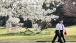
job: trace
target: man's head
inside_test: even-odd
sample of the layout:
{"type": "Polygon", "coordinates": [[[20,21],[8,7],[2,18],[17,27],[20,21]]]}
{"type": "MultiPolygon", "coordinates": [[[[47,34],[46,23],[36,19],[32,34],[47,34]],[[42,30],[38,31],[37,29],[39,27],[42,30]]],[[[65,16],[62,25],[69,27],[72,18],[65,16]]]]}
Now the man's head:
{"type": "Polygon", "coordinates": [[[63,24],[63,20],[60,20],[59,23],[62,24],[63,24]]]}

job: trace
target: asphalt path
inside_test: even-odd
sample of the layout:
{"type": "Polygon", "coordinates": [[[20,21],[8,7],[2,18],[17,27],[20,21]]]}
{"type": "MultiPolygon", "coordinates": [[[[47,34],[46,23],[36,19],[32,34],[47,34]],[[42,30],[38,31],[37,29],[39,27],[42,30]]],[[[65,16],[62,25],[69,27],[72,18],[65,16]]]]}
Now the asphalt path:
{"type": "MultiPolygon", "coordinates": [[[[1,43],[53,43],[51,42],[0,42],[1,43]]],[[[65,42],[68,43],[76,43],[76,42],[65,42]]],[[[56,42],[54,43],[58,43],[60,42],[56,42]]]]}

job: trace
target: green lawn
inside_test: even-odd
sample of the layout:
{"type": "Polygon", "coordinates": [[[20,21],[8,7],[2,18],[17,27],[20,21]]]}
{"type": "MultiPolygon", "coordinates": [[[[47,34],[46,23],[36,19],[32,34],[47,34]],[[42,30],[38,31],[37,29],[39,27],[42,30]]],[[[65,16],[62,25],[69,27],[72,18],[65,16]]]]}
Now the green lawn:
{"type": "MultiPolygon", "coordinates": [[[[28,31],[27,32],[23,32],[25,31],[25,29],[22,30],[24,31],[20,33],[11,33],[7,34],[6,31],[7,30],[3,27],[0,27],[0,42],[29,42],[42,41],[48,41],[49,42],[50,40],[51,42],[54,36],[54,32],[55,28],[50,28],[43,30],[40,34],[36,34],[36,32],[33,28],[29,29],[34,32],[33,33],[28,31]]],[[[66,26],[67,35],[65,37],[67,42],[68,41],[76,41],[76,25],[71,26],[67,27],[66,26]]]]}

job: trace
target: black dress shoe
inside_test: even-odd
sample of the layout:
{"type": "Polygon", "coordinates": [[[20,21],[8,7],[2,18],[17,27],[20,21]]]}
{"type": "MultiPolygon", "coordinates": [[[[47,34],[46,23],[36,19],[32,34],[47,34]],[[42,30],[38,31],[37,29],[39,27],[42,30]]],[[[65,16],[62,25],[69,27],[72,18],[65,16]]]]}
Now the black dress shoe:
{"type": "Polygon", "coordinates": [[[52,43],[54,43],[53,40],[52,43]]]}

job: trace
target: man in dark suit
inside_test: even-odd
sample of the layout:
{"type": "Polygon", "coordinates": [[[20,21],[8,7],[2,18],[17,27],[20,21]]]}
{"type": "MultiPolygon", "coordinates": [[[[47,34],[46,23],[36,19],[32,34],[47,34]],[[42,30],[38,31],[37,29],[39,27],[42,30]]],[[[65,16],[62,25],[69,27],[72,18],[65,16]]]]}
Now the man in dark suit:
{"type": "Polygon", "coordinates": [[[59,32],[63,30],[62,27],[63,23],[62,25],[62,21],[59,21],[59,23],[57,23],[55,33],[55,35],[52,41],[52,43],[54,43],[57,37],[58,37],[60,43],[63,43],[61,39],[61,32],[59,32]]]}
{"type": "MultiPolygon", "coordinates": [[[[61,20],[61,24],[62,30],[60,30],[60,34],[62,39],[63,37],[63,41],[66,42],[64,36],[63,32],[66,32],[63,22],[63,20],[61,20]]],[[[59,43],[59,38],[58,41],[59,43]]]]}

